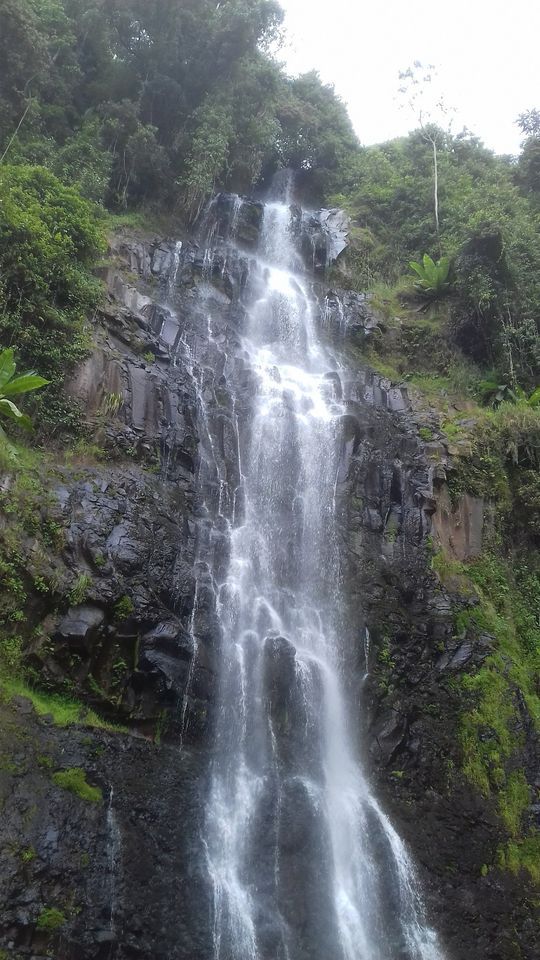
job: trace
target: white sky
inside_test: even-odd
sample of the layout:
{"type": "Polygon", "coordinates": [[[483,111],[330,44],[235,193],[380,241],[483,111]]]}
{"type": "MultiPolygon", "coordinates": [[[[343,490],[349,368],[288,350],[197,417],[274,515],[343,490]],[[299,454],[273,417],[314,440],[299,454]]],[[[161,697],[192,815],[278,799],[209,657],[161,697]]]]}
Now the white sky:
{"type": "Polygon", "coordinates": [[[532,107],[540,107],[540,0],[451,0],[447,3],[396,0],[368,0],[279,0],[286,13],[287,43],[280,56],[291,74],[317,69],[323,81],[334,84],[336,91],[347,104],[356,131],[362,143],[371,144],[400,135],[415,126],[410,111],[399,108],[397,100],[398,74],[417,60],[435,65],[446,103],[457,111],[451,128],[456,132],[466,126],[491,148],[500,153],[518,153],[521,136],[515,122],[518,114],[532,107]]]}

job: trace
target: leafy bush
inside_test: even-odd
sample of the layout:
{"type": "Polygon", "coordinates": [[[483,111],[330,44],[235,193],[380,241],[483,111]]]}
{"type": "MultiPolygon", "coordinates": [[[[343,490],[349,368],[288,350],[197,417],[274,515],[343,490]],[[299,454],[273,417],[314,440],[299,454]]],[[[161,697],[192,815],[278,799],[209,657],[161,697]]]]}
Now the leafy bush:
{"type": "Polygon", "coordinates": [[[502,402],[494,411],[486,412],[485,417],[480,426],[483,434],[480,439],[490,449],[496,451],[502,459],[512,466],[526,468],[538,468],[540,464],[540,410],[526,404],[502,402]]]}
{"type": "Polygon", "coordinates": [[[515,403],[519,403],[534,408],[540,407],[540,387],[535,388],[529,396],[519,385],[513,387],[507,383],[500,383],[495,380],[481,380],[478,384],[477,389],[483,403],[490,404],[494,406],[504,402],[515,403]]]}
{"type": "Polygon", "coordinates": [[[508,383],[499,383],[495,380],[481,380],[478,384],[477,389],[483,403],[495,406],[505,401],[512,402],[517,399],[517,395],[508,383]]]}
{"type": "Polygon", "coordinates": [[[56,908],[44,908],[39,915],[36,922],[36,926],[38,930],[52,932],[58,930],[66,923],[66,916],[62,911],[56,908]]]}

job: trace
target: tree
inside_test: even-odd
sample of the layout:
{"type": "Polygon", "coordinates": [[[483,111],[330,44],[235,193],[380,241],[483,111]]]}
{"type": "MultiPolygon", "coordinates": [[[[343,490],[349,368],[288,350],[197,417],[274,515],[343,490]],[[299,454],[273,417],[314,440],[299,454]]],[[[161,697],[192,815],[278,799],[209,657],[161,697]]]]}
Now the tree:
{"type": "Polygon", "coordinates": [[[283,87],[276,111],[281,130],[276,144],[280,162],[299,171],[304,182],[316,199],[324,197],[340,186],[340,179],[350,160],[359,147],[347,110],[331,85],[324,84],[316,72],[312,71],[298,77],[283,87]]]}
{"type": "Polygon", "coordinates": [[[448,110],[441,95],[436,96],[433,85],[436,74],[434,64],[425,66],[419,61],[415,61],[413,66],[398,74],[402,83],[399,89],[400,95],[405,99],[415,116],[424,139],[429,144],[432,153],[433,175],[433,202],[435,226],[438,246],[440,257],[442,253],[440,234],[439,201],[439,164],[438,159],[439,149],[444,145],[445,133],[435,121],[437,117],[439,122],[447,116],[448,110]]]}
{"type": "Polygon", "coordinates": [[[528,137],[540,137],[540,110],[533,108],[519,115],[517,122],[522,132],[528,137]]]}
{"type": "Polygon", "coordinates": [[[518,164],[518,181],[526,193],[533,196],[537,201],[540,197],[540,109],[530,109],[518,117],[517,123],[525,137],[522,146],[522,150],[518,164]]]}

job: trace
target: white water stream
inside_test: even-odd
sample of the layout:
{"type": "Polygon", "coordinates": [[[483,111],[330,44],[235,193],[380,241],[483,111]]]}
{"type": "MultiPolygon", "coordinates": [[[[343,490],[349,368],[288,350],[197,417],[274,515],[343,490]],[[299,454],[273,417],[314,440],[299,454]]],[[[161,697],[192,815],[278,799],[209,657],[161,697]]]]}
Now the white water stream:
{"type": "MultiPolygon", "coordinates": [[[[290,196],[266,203],[260,248],[253,267],[255,282],[243,347],[259,380],[249,443],[241,455],[246,504],[242,525],[233,528],[229,574],[219,589],[219,613],[223,637],[215,759],[206,814],[205,846],[214,895],[214,960],[443,960],[435,934],[427,925],[413,866],[402,842],[372,794],[354,746],[353,723],[345,694],[347,652],[343,647],[343,610],[335,510],[342,404],[336,394],[331,364],[316,334],[309,295],[300,272],[300,260],[292,242],[290,196]]],[[[365,637],[366,675],[369,670],[369,637],[365,637]]]]}

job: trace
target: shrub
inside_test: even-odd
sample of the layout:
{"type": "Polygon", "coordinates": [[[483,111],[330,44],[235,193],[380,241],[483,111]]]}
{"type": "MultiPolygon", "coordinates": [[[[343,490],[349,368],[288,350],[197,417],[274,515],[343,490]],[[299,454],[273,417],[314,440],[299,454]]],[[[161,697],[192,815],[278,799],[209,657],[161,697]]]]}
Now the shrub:
{"type": "Polygon", "coordinates": [[[56,908],[44,908],[39,915],[36,924],[37,929],[51,932],[55,931],[62,927],[66,922],[66,918],[63,912],[56,908]]]}
{"type": "Polygon", "coordinates": [[[0,283],[3,307],[0,317],[0,341],[16,344],[19,361],[30,369],[36,369],[51,382],[46,401],[38,399],[33,403],[34,417],[45,431],[61,428],[73,428],[77,420],[76,409],[62,392],[63,381],[73,368],[86,354],[90,341],[85,329],[85,318],[95,309],[101,294],[100,284],[90,274],[89,269],[98,251],[104,248],[102,232],[93,206],[82,198],[74,188],[64,186],[53,174],[43,168],[22,165],[0,167],[0,283]]]}

